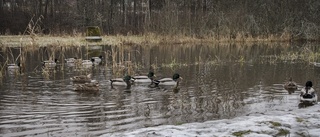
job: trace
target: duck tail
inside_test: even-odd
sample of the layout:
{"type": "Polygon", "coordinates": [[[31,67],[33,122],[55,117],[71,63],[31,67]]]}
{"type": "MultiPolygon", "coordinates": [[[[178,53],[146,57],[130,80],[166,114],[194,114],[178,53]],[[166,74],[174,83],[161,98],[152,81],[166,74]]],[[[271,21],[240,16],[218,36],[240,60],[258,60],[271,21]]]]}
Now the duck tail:
{"type": "Polygon", "coordinates": [[[112,86],[113,86],[113,82],[116,80],[110,79],[111,85],[112,86]]]}
{"type": "Polygon", "coordinates": [[[156,80],[153,80],[152,83],[154,83],[157,87],[159,85],[160,81],[156,80]]]}

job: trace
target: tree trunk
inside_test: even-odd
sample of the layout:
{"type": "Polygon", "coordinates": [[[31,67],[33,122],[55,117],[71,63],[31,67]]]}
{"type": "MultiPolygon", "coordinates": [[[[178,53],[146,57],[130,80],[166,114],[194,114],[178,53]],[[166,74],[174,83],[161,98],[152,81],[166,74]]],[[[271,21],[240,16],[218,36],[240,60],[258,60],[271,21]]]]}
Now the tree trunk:
{"type": "Polygon", "coordinates": [[[41,16],[42,14],[42,0],[39,0],[39,4],[38,2],[39,6],[38,4],[39,8],[39,12],[38,16],[41,16]]]}
{"type": "Polygon", "coordinates": [[[122,0],[122,11],[123,17],[122,21],[123,27],[126,27],[126,11],[125,0],[122,0]]]}
{"type": "Polygon", "coordinates": [[[45,20],[47,18],[48,8],[49,0],[46,0],[45,5],[45,9],[44,14],[45,20]]]}
{"type": "Polygon", "coordinates": [[[5,0],[0,0],[0,10],[2,14],[3,12],[2,13],[3,10],[3,6],[4,2],[3,1],[5,0]]]}
{"type": "Polygon", "coordinates": [[[109,13],[108,26],[107,25],[108,30],[108,34],[111,33],[113,33],[113,29],[112,25],[113,19],[114,18],[113,15],[113,9],[115,1],[116,0],[111,0],[109,7],[109,13]]]}

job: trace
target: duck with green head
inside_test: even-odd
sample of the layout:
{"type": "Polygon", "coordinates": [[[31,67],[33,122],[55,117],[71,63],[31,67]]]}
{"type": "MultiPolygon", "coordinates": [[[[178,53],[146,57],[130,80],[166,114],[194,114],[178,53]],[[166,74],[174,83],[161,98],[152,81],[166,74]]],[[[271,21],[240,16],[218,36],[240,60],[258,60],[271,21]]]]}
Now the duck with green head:
{"type": "Polygon", "coordinates": [[[43,66],[46,67],[50,67],[48,68],[52,67],[56,67],[58,60],[59,59],[55,59],[53,60],[47,60],[42,62],[43,66]]]}
{"type": "Polygon", "coordinates": [[[100,56],[96,57],[91,57],[91,61],[92,61],[94,65],[97,65],[101,64],[103,57],[101,54],[100,56]]]}
{"type": "Polygon", "coordinates": [[[12,64],[7,64],[7,69],[10,75],[11,74],[16,74],[21,73],[20,63],[18,62],[19,63],[14,64],[16,63],[12,64]]]}
{"type": "Polygon", "coordinates": [[[146,75],[135,76],[133,77],[134,81],[134,83],[147,83],[151,84],[154,79],[155,75],[153,71],[151,71],[147,74],[149,75],[144,76],[146,75]]]}
{"type": "Polygon", "coordinates": [[[74,58],[66,58],[65,61],[67,63],[75,63],[77,59],[78,61],[78,58],[76,57],[72,57],[74,58]]]}
{"type": "Polygon", "coordinates": [[[178,73],[176,73],[171,77],[173,78],[164,78],[157,80],[153,80],[153,81],[152,85],[153,83],[156,87],[159,86],[174,86],[176,88],[178,87],[180,82],[183,78],[181,77],[180,76],[178,73]]]}
{"type": "Polygon", "coordinates": [[[133,83],[134,79],[129,75],[127,75],[122,78],[120,78],[110,79],[112,89],[113,87],[114,86],[125,86],[129,89],[133,83]]]}

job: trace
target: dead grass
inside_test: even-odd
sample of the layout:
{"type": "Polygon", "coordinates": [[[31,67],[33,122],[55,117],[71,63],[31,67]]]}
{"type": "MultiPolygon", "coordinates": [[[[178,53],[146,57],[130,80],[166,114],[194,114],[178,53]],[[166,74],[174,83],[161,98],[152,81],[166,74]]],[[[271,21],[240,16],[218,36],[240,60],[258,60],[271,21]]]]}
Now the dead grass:
{"type": "Polygon", "coordinates": [[[146,44],[150,45],[157,44],[176,44],[199,43],[221,43],[228,42],[228,43],[232,42],[236,43],[241,42],[261,42],[288,41],[287,36],[283,36],[275,37],[277,36],[261,37],[257,37],[253,38],[252,36],[246,36],[242,33],[237,34],[235,38],[225,37],[221,37],[217,38],[213,37],[203,37],[176,35],[159,35],[151,33],[144,35],[134,35],[126,36],[122,35],[102,36],[102,42],[89,42],[85,41],[85,37],[81,35],[67,36],[47,36],[49,35],[42,36],[38,35],[34,37],[30,37],[30,35],[12,35],[0,36],[0,46],[5,47],[33,46],[40,46],[38,47],[45,46],[55,45],[64,46],[72,46],[95,45],[137,45],[146,44]]]}

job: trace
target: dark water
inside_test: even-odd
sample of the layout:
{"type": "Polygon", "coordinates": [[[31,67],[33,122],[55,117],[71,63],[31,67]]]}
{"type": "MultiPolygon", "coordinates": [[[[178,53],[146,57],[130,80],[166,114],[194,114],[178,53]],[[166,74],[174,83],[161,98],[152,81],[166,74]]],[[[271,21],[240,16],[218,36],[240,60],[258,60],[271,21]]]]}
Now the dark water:
{"type": "Polygon", "coordinates": [[[316,53],[320,50],[316,44],[269,44],[247,45],[234,45],[230,44],[218,45],[198,44],[200,45],[163,45],[125,46],[121,47],[105,46],[94,46],[64,47],[52,46],[44,48],[2,48],[0,62],[3,69],[0,86],[0,136],[96,136],[108,133],[119,132],[145,127],[170,124],[175,125],[192,122],[199,122],[262,113],[271,110],[282,110],[287,111],[298,107],[298,92],[290,95],[282,88],[288,77],[292,77],[297,82],[300,89],[307,80],[312,80],[317,91],[320,81],[319,76],[320,68],[311,65],[307,62],[319,61],[316,53]],[[120,89],[112,89],[108,80],[112,78],[122,76],[126,73],[131,74],[146,74],[152,66],[158,78],[163,77],[171,77],[173,73],[178,72],[183,78],[178,92],[173,92],[171,88],[154,89],[143,85],[133,85],[130,90],[120,89]],[[93,79],[100,82],[100,91],[96,93],[73,91],[73,86],[70,77],[81,74],[89,74],[93,74],[93,79]],[[85,59],[101,55],[105,56],[103,64],[86,69],[68,67],[63,60],[70,57],[76,57],[85,59]],[[8,74],[5,63],[12,63],[16,60],[24,62],[21,74],[16,75],[8,74]],[[53,69],[42,69],[41,61],[56,57],[59,61],[58,66],[53,69]]]}

